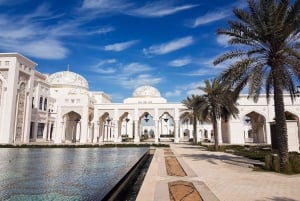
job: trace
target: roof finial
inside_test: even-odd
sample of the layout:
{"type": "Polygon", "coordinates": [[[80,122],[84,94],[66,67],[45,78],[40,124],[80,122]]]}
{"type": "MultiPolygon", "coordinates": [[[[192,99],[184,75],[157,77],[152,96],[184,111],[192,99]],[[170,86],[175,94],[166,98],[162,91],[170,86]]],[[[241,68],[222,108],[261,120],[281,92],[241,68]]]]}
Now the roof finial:
{"type": "Polygon", "coordinates": [[[68,63],[67,67],[67,71],[70,71],[70,65],[68,63]]]}

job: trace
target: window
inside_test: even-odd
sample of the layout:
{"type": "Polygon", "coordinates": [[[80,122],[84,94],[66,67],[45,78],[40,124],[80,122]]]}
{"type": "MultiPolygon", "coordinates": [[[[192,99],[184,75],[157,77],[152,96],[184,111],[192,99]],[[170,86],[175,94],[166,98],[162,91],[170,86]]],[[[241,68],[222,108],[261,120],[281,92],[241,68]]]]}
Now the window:
{"type": "Polygon", "coordinates": [[[45,125],[44,123],[38,123],[37,138],[43,138],[43,134],[45,125]]]}
{"type": "Polygon", "coordinates": [[[0,67],[2,65],[2,61],[0,61],[0,67]]]}
{"type": "Polygon", "coordinates": [[[8,66],[9,66],[10,62],[9,61],[5,61],[5,65],[8,66]]]}
{"type": "Polygon", "coordinates": [[[39,109],[42,110],[43,104],[43,97],[40,97],[39,105],[39,109]]]}
{"type": "Polygon", "coordinates": [[[44,101],[44,111],[47,111],[47,98],[45,98],[44,101]]]}

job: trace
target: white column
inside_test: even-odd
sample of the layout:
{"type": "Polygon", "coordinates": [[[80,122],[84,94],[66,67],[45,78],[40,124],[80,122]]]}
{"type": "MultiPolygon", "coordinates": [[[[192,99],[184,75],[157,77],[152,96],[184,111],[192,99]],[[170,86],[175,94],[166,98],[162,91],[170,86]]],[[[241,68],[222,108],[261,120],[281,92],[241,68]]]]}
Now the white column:
{"type": "Polygon", "coordinates": [[[103,141],[107,141],[108,139],[108,131],[109,127],[108,129],[108,124],[105,120],[104,126],[103,139],[103,141]]]}
{"type": "Polygon", "coordinates": [[[266,142],[267,144],[271,144],[271,132],[270,123],[265,123],[266,127],[266,142]]]}
{"type": "Polygon", "coordinates": [[[81,122],[80,121],[75,124],[76,130],[76,142],[82,141],[81,140],[81,122]]]}
{"type": "Polygon", "coordinates": [[[135,142],[140,142],[140,139],[138,131],[138,125],[139,127],[138,123],[139,121],[138,120],[134,120],[134,142],[137,143],[135,142]]]}
{"type": "Polygon", "coordinates": [[[49,128],[47,121],[45,124],[44,122],[43,136],[43,140],[47,140],[48,126],[49,128]]]}
{"type": "Polygon", "coordinates": [[[98,122],[94,122],[94,135],[97,143],[101,142],[100,141],[100,139],[99,126],[100,122],[96,121],[98,122]]]}
{"type": "Polygon", "coordinates": [[[50,141],[50,135],[52,123],[49,121],[48,125],[48,129],[47,133],[46,137],[47,135],[47,141],[50,141]]]}
{"type": "Polygon", "coordinates": [[[156,119],[154,120],[155,124],[155,142],[157,143],[159,140],[158,141],[159,137],[159,121],[156,119]]]}
{"type": "Polygon", "coordinates": [[[218,135],[219,143],[220,144],[222,144],[223,143],[222,138],[222,134],[221,123],[221,119],[218,119],[217,121],[218,129],[217,127],[218,131],[218,133],[219,137],[218,135]]]}
{"type": "Polygon", "coordinates": [[[61,141],[65,142],[65,135],[66,129],[65,131],[66,125],[66,121],[64,120],[63,119],[60,123],[61,126],[59,127],[61,128],[59,134],[57,136],[58,141],[56,142],[60,143],[61,141]]]}
{"type": "Polygon", "coordinates": [[[33,125],[34,123],[33,134],[33,141],[36,141],[37,137],[38,123],[39,122],[34,122],[33,125]]]}
{"type": "Polygon", "coordinates": [[[114,120],[114,125],[113,123],[114,127],[113,131],[114,137],[114,142],[119,142],[120,141],[119,138],[119,128],[118,127],[119,123],[118,125],[118,120],[114,120]]]}
{"type": "Polygon", "coordinates": [[[173,120],[175,121],[174,124],[175,122],[174,127],[174,131],[175,137],[174,141],[175,143],[179,143],[179,132],[178,134],[179,128],[179,120],[173,120]]]}

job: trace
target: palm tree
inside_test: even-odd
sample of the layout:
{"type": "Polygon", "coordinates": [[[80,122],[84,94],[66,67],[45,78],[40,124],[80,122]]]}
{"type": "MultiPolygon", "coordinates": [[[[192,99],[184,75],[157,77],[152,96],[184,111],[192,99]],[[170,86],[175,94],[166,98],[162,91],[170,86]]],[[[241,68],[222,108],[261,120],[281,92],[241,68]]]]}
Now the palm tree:
{"type": "Polygon", "coordinates": [[[229,28],[225,29],[220,29],[216,32],[220,35],[229,36],[229,44],[234,45],[240,45],[236,49],[225,53],[214,61],[215,65],[230,59],[239,59],[226,70],[221,75],[223,81],[227,81],[232,86],[234,85],[243,88],[247,83],[249,88],[249,97],[252,97],[257,102],[261,90],[265,88],[268,102],[272,90],[274,94],[274,102],[276,122],[277,138],[279,145],[278,149],[280,160],[280,167],[281,171],[286,170],[288,162],[288,152],[287,129],[283,96],[283,90],[289,91],[292,101],[295,97],[295,87],[300,78],[300,56],[299,52],[300,42],[299,38],[300,22],[300,0],[296,0],[292,3],[288,0],[248,0],[248,10],[234,8],[233,12],[237,19],[236,21],[229,21],[229,28]]]}
{"type": "Polygon", "coordinates": [[[215,79],[210,82],[209,80],[205,80],[205,87],[197,87],[205,93],[200,96],[198,103],[199,103],[199,109],[198,111],[202,119],[207,121],[211,121],[213,125],[214,137],[214,142],[215,150],[218,150],[219,146],[218,120],[221,119],[227,121],[231,115],[236,118],[239,112],[238,108],[236,106],[237,95],[232,91],[225,87],[218,79],[215,79]]]}
{"type": "Polygon", "coordinates": [[[188,97],[182,101],[182,103],[185,107],[186,108],[181,111],[185,112],[181,114],[180,119],[186,122],[187,121],[192,122],[193,126],[193,142],[197,143],[197,122],[200,120],[199,117],[198,109],[199,105],[199,100],[200,96],[198,95],[190,95],[192,96],[188,97]]]}

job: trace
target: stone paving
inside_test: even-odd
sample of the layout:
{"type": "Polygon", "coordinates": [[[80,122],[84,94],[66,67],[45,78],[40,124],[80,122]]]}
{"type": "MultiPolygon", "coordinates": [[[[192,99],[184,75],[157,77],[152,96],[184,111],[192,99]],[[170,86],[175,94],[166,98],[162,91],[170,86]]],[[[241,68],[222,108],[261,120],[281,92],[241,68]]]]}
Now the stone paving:
{"type": "MultiPolygon", "coordinates": [[[[211,152],[205,151],[197,146],[193,146],[185,144],[171,144],[171,149],[174,154],[187,174],[182,180],[192,182],[202,197],[206,201],[292,201],[300,201],[300,175],[286,175],[270,172],[260,172],[254,171],[249,167],[254,161],[242,157],[220,152],[211,152]]],[[[165,162],[163,149],[156,149],[153,159],[137,198],[138,201],[166,201],[170,200],[169,195],[168,183],[176,180],[166,174],[165,162]]]]}

